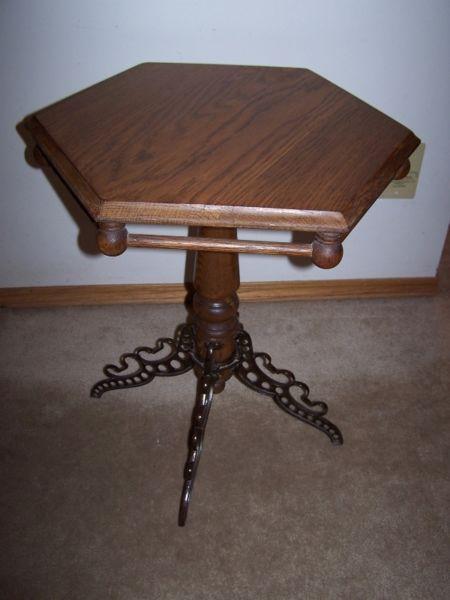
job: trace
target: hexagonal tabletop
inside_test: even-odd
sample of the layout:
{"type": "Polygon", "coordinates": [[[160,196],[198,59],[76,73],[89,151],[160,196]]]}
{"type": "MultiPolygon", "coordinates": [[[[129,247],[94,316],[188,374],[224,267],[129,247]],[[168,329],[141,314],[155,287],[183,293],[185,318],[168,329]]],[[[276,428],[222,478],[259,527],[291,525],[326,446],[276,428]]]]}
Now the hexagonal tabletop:
{"type": "Polygon", "coordinates": [[[41,150],[96,221],[184,224],[300,230],[350,231],[396,174],[419,143],[415,135],[399,123],[318,75],[306,69],[215,65],[144,63],[90,87],[32,115],[26,122],[41,150]]]}

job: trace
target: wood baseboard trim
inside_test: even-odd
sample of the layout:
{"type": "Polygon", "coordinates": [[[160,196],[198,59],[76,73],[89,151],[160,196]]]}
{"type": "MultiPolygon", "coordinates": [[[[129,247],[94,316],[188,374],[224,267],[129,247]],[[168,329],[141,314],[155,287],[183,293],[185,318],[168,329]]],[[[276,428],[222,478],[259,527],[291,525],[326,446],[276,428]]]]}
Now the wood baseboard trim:
{"type": "MultiPolygon", "coordinates": [[[[421,278],[373,279],[330,280],[318,281],[279,281],[242,283],[239,292],[240,301],[280,301],[297,300],[379,298],[425,296],[435,295],[438,291],[438,277],[421,278]]],[[[43,287],[0,288],[0,306],[14,308],[51,307],[66,306],[161,303],[174,303],[183,302],[187,294],[186,287],[182,284],[131,284],[119,285],[108,285],[59,286],[43,287]]]]}

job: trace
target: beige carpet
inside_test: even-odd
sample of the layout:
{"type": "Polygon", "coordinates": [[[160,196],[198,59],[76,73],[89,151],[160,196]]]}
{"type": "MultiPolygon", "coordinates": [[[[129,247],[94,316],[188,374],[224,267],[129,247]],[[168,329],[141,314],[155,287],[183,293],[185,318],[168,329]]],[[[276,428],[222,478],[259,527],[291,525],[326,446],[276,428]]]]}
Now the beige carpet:
{"type": "Polygon", "coordinates": [[[2,384],[1,461],[2,542],[0,598],[7,600],[121,600],[336,599],[443,600],[449,598],[449,486],[448,475],[450,371],[450,294],[445,291],[436,298],[391,300],[339,301],[242,305],[241,318],[259,350],[269,350],[277,366],[291,369],[311,386],[311,398],[329,402],[329,418],[343,429],[344,447],[333,447],[324,435],[285,414],[270,400],[232,382],[214,401],[187,526],[181,530],[176,523],[187,437],[195,385],[191,373],[174,379],[157,379],[148,386],[105,394],[100,400],[89,399],[89,386],[99,378],[103,364],[140,344],[152,344],[156,337],[172,334],[175,324],[185,319],[181,306],[137,306],[1,311],[2,384]]]}

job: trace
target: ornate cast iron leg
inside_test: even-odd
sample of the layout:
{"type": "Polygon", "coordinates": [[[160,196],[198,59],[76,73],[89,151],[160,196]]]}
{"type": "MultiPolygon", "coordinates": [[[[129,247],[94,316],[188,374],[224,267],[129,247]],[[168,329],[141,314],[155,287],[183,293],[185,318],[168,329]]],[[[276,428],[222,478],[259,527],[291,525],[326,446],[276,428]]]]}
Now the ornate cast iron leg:
{"type": "Polygon", "coordinates": [[[324,417],[328,410],[327,406],[324,402],[310,401],[309,396],[309,387],[304,383],[296,380],[292,372],[287,370],[277,369],[273,366],[269,355],[261,352],[255,353],[252,346],[251,338],[247,332],[243,331],[237,335],[237,343],[239,358],[239,362],[235,369],[234,374],[239,381],[248,387],[258,392],[272,397],[276,404],[289,414],[325,433],[335,445],[343,445],[343,438],[339,429],[324,417]],[[274,378],[261,369],[261,366],[272,375],[279,376],[274,378]],[[299,399],[294,398],[293,391],[298,392],[299,399]]]}
{"type": "Polygon", "coordinates": [[[193,411],[191,428],[189,433],[188,448],[188,456],[184,470],[184,483],[180,503],[178,523],[181,527],[185,525],[189,506],[196,474],[202,450],[203,439],[209,413],[213,398],[214,386],[219,378],[219,370],[216,366],[214,359],[214,350],[219,349],[216,344],[211,343],[207,345],[207,350],[203,368],[203,372],[199,379],[198,383],[196,401],[193,411]]]}
{"type": "Polygon", "coordinates": [[[106,377],[95,384],[91,390],[91,397],[98,398],[107,391],[144,385],[153,380],[155,376],[168,377],[182,374],[192,369],[194,365],[192,355],[194,346],[192,329],[191,325],[185,325],[180,330],[176,339],[168,338],[159,338],[154,347],[138,347],[131,353],[123,354],[119,360],[120,365],[106,365],[103,371],[106,377]],[[168,349],[165,355],[156,359],[151,357],[164,349],[168,349]]]}

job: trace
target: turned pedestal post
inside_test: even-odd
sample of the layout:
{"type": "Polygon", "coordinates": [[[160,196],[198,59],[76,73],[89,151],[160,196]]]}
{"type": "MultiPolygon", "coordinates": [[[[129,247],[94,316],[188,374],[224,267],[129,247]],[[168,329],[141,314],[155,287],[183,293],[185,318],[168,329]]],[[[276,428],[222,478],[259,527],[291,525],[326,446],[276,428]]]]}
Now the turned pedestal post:
{"type": "MultiPolygon", "coordinates": [[[[199,251],[196,255],[194,287],[195,291],[193,301],[195,336],[196,351],[198,356],[205,360],[208,344],[217,345],[213,356],[218,363],[225,363],[234,357],[236,346],[235,338],[241,327],[238,318],[238,304],[239,270],[238,255],[234,253],[205,252],[199,251]]],[[[234,240],[237,236],[236,229],[201,227],[200,236],[205,238],[212,237],[218,239],[234,240]]],[[[223,390],[225,381],[231,376],[232,371],[223,370],[219,381],[215,384],[215,393],[223,390]]]]}

